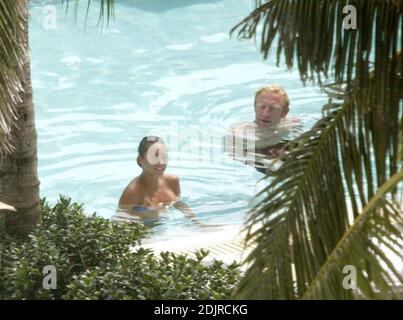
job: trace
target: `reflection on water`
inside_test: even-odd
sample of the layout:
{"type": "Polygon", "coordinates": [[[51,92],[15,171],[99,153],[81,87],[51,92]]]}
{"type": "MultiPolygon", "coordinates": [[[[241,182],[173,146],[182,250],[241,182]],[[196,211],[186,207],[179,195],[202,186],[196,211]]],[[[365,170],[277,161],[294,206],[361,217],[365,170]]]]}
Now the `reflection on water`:
{"type": "MultiPolygon", "coordinates": [[[[47,1],[31,1],[30,32],[31,66],[38,134],[39,174],[41,185],[41,195],[52,201],[56,200],[59,193],[69,195],[73,200],[84,204],[88,213],[96,212],[107,218],[114,214],[122,189],[141,171],[136,162],[136,148],[141,138],[147,135],[160,135],[168,144],[170,157],[167,172],[180,176],[182,194],[199,219],[206,223],[238,225],[242,222],[254,196],[262,187],[261,173],[226,156],[221,142],[228,128],[235,123],[253,120],[253,96],[256,89],[269,83],[277,83],[287,90],[291,102],[289,116],[301,118],[306,129],[320,116],[321,105],[328,101],[316,87],[302,87],[297,73],[288,71],[284,66],[276,68],[271,55],[268,62],[263,61],[254,43],[228,38],[228,31],[251,10],[250,0],[194,1],[117,1],[115,11],[116,20],[102,32],[97,28],[97,3],[92,7],[85,33],[80,18],[77,26],[71,13],[66,19],[59,0],[47,1]],[[55,6],[57,14],[57,29],[44,29],[44,4],[55,6]]],[[[164,222],[154,227],[154,233],[163,239],[200,230],[175,209],[169,209],[164,216],[164,222]]],[[[79,1],[79,8],[85,17],[85,1],[79,1]]]]}
{"type": "Polygon", "coordinates": [[[168,215],[168,211],[176,206],[176,204],[182,200],[178,197],[177,199],[171,202],[163,203],[162,202],[158,205],[154,207],[147,207],[136,205],[129,205],[119,206],[114,214],[110,217],[112,221],[121,222],[137,222],[142,223],[148,226],[156,226],[155,222],[156,223],[160,221],[168,215]]]}
{"type": "MultiPolygon", "coordinates": [[[[133,214],[128,213],[127,210],[122,210],[118,209],[115,213],[111,218],[111,220],[117,223],[139,223],[144,225],[151,229],[163,224],[165,219],[166,215],[163,215],[159,212],[158,212],[154,215],[151,217],[142,217],[142,219],[139,215],[133,214]]],[[[160,209],[159,211],[164,211],[165,214],[167,214],[168,209],[160,209]]]]}
{"type": "Polygon", "coordinates": [[[186,7],[198,5],[203,4],[209,4],[213,3],[217,4],[224,0],[171,0],[167,1],[155,0],[120,0],[119,3],[125,6],[138,9],[139,10],[146,11],[154,13],[163,13],[170,10],[186,9],[186,7]]]}

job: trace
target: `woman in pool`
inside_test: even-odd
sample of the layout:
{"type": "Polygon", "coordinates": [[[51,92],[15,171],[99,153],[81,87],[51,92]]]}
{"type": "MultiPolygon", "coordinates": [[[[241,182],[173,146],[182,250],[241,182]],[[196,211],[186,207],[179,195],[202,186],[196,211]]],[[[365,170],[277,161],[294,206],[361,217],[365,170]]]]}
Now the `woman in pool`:
{"type": "Polygon", "coordinates": [[[166,208],[172,205],[183,212],[189,218],[195,222],[201,224],[194,216],[190,208],[185,204],[179,200],[180,196],[180,185],[179,178],[172,174],[165,173],[167,165],[167,147],[160,137],[153,136],[146,136],[141,141],[138,148],[137,164],[142,168],[142,172],[138,177],[134,178],[124,190],[119,201],[119,211],[124,211],[145,220],[155,218],[166,208]]]}

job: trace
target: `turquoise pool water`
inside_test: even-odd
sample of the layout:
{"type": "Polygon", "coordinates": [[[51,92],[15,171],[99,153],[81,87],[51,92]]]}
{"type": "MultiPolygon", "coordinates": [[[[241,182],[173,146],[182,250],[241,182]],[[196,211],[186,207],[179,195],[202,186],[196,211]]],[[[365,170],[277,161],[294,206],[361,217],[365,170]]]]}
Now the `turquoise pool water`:
{"type": "MultiPolygon", "coordinates": [[[[32,74],[38,135],[39,173],[41,184],[41,196],[45,196],[53,203],[61,193],[69,196],[75,201],[84,203],[87,212],[109,217],[113,216],[121,192],[131,179],[141,172],[135,161],[138,142],[144,135],[153,134],[162,136],[168,144],[170,161],[167,171],[180,176],[183,198],[203,222],[239,226],[244,219],[254,195],[262,186],[262,174],[251,168],[227,158],[222,151],[220,138],[232,123],[253,120],[253,95],[255,90],[264,84],[275,83],[285,86],[291,101],[289,116],[300,117],[307,129],[321,116],[321,107],[327,100],[317,87],[303,87],[296,72],[288,72],[284,66],[277,68],[273,60],[264,61],[253,41],[241,41],[229,38],[228,31],[252,10],[253,1],[247,0],[118,0],[115,8],[116,20],[101,32],[96,26],[99,1],[93,1],[85,32],[83,20],[86,7],[82,0],[77,25],[72,14],[65,15],[60,0],[47,1],[31,0],[30,41],[32,74]],[[49,12],[57,12],[56,25],[49,24],[49,12]]],[[[163,239],[198,231],[198,227],[186,220],[180,212],[170,209],[154,230],[155,236],[163,239]]]]}

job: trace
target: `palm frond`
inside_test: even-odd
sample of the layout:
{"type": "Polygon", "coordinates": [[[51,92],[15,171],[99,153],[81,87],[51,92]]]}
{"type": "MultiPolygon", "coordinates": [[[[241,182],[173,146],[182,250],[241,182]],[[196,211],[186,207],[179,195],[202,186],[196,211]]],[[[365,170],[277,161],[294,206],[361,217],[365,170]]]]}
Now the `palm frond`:
{"type": "MultiPolygon", "coordinates": [[[[115,17],[114,9],[116,0],[100,0],[99,7],[100,9],[99,14],[98,25],[101,25],[102,29],[104,25],[105,18],[106,16],[107,24],[108,25],[109,25],[110,19],[115,17]]],[[[62,4],[65,5],[66,14],[69,10],[69,4],[74,1],[74,13],[76,21],[77,21],[77,16],[79,9],[79,4],[80,0],[67,0],[62,0],[62,4]]],[[[87,1],[87,4],[85,18],[85,27],[87,20],[92,0],[81,0],[82,1],[87,1]]]]}
{"type": "MultiPolygon", "coordinates": [[[[387,75],[394,72],[393,66],[386,63],[385,57],[395,56],[402,44],[401,32],[402,22],[402,11],[401,0],[268,0],[264,1],[256,1],[257,8],[231,30],[231,34],[237,33],[238,38],[249,39],[260,35],[260,49],[266,59],[270,49],[277,40],[277,63],[279,63],[283,52],[288,67],[292,69],[295,59],[303,81],[319,79],[324,76],[328,77],[332,71],[337,83],[348,82],[354,79],[359,82],[361,87],[368,87],[368,75],[372,67],[378,70],[382,70],[387,75]],[[348,5],[353,5],[357,10],[357,29],[345,29],[343,8],[348,5]],[[258,24],[262,24],[262,32],[257,32],[258,24]],[[369,62],[373,59],[373,65],[369,62]]],[[[400,58],[400,67],[403,58],[400,58]]]]}
{"type": "Polygon", "coordinates": [[[340,282],[342,267],[354,263],[353,267],[357,270],[357,288],[355,293],[360,296],[373,298],[398,297],[395,286],[403,283],[403,276],[385,253],[385,249],[390,250],[403,265],[403,243],[402,234],[403,218],[401,204],[389,200],[386,195],[398,185],[403,179],[403,169],[384,183],[353,223],[347,230],[311,283],[304,294],[302,299],[333,299],[339,296],[337,291],[332,290],[332,284],[333,278],[340,282]],[[385,295],[389,290],[392,294],[385,295]]]}
{"type": "MultiPolygon", "coordinates": [[[[255,243],[256,247],[244,262],[250,266],[236,293],[237,298],[294,299],[304,297],[341,299],[354,298],[353,292],[343,289],[341,271],[345,265],[354,265],[359,272],[358,290],[364,297],[373,297],[379,291],[392,290],[391,274],[402,281],[389,259],[383,255],[383,246],[402,248],[402,231],[403,225],[401,204],[392,206],[397,183],[401,182],[403,173],[401,169],[382,185],[374,190],[364,187],[369,179],[366,174],[373,176],[374,162],[367,163],[366,156],[371,158],[372,148],[368,149],[368,154],[361,154],[360,150],[366,146],[369,139],[371,145],[371,135],[365,135],[357,121],[359,110],[351,100],[341,104],[333,103],[327,106],[328,114],[310,130],[290,144],[290,151],[281,167],[271,175],[272,182],[257,196],[263,196],[262,200],[250,215],[246,225],[248,244],[255,243]],[[369,166],[368,171],[364,169],[365,165],[369,166]],[[386,191],[391,192],[385,198],[386,191]]],[[[399,254],[402,259],[403,250],[399,254]]]]}
{"type": "Polygon", "coordinates": [[[13,149],[10,135],[12,128],[16,121],[17,117],[16,105],[21,101],[20,94],[22,90],[22,84],[20,76],[22,72],[22,61],[21,57],[26,54],[23,41],[24,20],[27,16],[27,9],[24,5],[24,1],[1,1],[0,6],[0,99],[0,159],[6,153],[10,153],[13,149]]]}
{"type": "Polygon", "coordinates": [[[402,223],[401,182],[403,134],[402,79],[403,16],[401,1],[351,0],[269,0],[256,2],[258,7],[230,32],[238,31],[238,37],[249,38],[258,36],[258,25],[262,23],[261,48],[264,58],[268,57],[269,49],[277,42],[277,65],[283,55],[289,68],[296,62],[302,81],[317,80],[323,86],[323,79],[332,79],[334,83],[323,87],[332,98],[324,108],[324,116],[313,128],[289,145],[290,151],[280,169],[270,175],[270,184],[258,196],[263,198],[251,213],[246,225],[247,240],[257,245],[245,262],[250,266],[237,292],[237,297],[275,299],[322,298],[355,298],[358,294],[368,298],[377,297],[379,292],[392,291],[392,277],[401,284],[402,280],[384,251],[385,246],[402,257],[402,223]],[[343,289],[341,269],[346,263],[358,267],[358,290],[354,292],[343,289]],[[346,4],[357,7],[357,30],[343,29],[343,8],[346,4]]]}

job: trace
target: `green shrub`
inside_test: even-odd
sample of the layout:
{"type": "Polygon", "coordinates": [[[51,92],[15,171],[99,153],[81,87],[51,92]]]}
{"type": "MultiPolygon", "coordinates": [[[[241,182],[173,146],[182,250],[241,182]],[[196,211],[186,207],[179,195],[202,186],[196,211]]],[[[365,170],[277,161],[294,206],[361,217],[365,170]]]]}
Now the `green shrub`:
{"type": "Polygon", "coordinates": [[[65,297],[69,299],[183,299],[224,299],[229,297],[236,279],[236,264],[224,268],[221,262],[215,260],[209,265],[205,265],[201,262],[207,255],[207,251],[196,252],[196,258],[191,258],[184,255],[178,255],[168,252],[161,253],[160,259],[156,259],[153,255],[145,250],[139,250],[127,256],[120,263],[108,265],[106,269],[98,267],[80,274],[69,286],[69,292],[65,297]]]}
{"type": "Polygon", "coordinates": [[[0,299],[217,299],[224,299],[229,297],[238,277],[237,265],[224,266],[221,262],[215,261],[208,265],[203,262],[208,253],[204,251],[197,252],[195,258],[166,252],[157,257],[148,250],[144,250],[139,246],[148,229],[139,224],[131,223],[117,224],[95,215],[86,216],[81,205],[71,202],[70,198],[60,196],[57,204],[51,208],[43,198],[41,203],[43,224],[24,241],[6,237],[0,241],[0,299]],[[57,289],[44,289],[42,282],[44,278],[43,268],[48,265],[54,266],[57,271],[57,289]]]}

